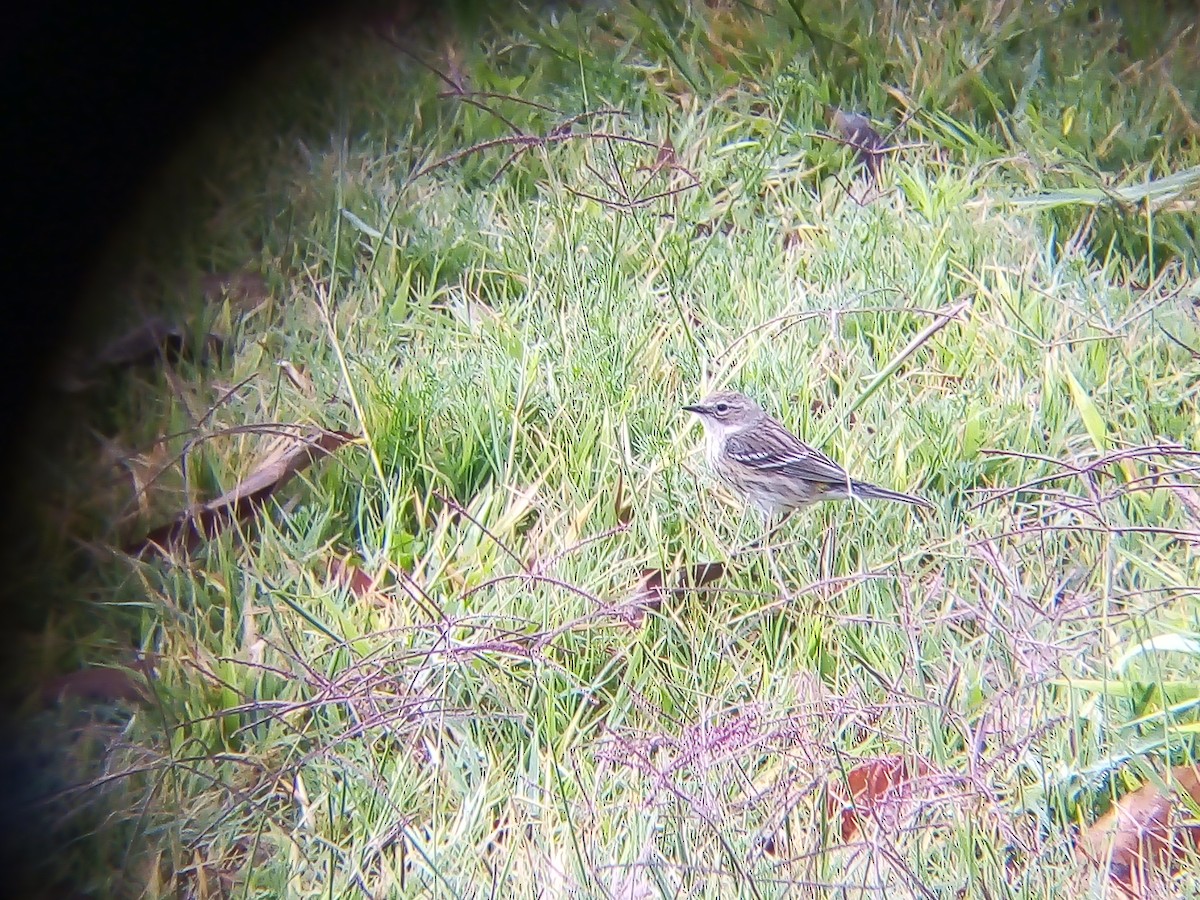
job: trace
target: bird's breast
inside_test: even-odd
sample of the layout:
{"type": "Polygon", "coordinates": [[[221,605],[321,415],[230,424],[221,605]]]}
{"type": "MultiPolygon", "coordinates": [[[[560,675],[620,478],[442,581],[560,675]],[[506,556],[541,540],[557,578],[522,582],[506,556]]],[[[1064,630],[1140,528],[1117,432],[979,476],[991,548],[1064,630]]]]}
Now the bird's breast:
{"type": "Polygon", "coordinates": [[[724,448],[725,436],[719,433],[707,433],[705,439],[705,453],[707,462],[710,467],[716,467],[724,448]]]}

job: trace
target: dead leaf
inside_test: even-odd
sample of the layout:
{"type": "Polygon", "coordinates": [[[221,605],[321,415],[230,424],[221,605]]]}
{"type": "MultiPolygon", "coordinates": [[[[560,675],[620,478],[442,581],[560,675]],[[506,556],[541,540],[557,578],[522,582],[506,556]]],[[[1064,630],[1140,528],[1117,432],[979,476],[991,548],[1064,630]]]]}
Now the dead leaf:
{"type": "Polygon", "coordinates": [[[909,802],[914,794],[913,780],[930,774],[929,766],[922,760],[911,761],[901,756],[888,756],[860,763],[846,773],[845,779],[836,776],[827,784],[827,809],[831,820],[840,815],[842,840],[847,841],[860,829],[860,816],[869,818],[883,814],[894,817],[899,807],[909,802]]]}
{"type": "MultiPolygon", "coordinates": [[[[160,317],[150,317],[134,329],[106,346],[97,355],[94,368],[130,368],[155,364],[161,361],[172,363],[189,358],[195,344],[186,330],[178,326],[173,326],[160,317]]],[[[216,335],[208,334],[205,338],[198,362],[203,362],[211,355],[218,355],[224,350],[224,341],[216,335]]]]}
{"type": "Polygon", "coordinates": [[[129,517],[144,516],[150,513],[148,498],[150,488],[176,461],[176,454],[166,441],[155,442],[146,452],[130,451],[117,442],[93,430],[92,435],[98,443],[103,467],[121,481],[128,479],[131,497],[113,523],[122,523],[129,517]]]}
{"type": "Polygon", "coordinates": [[[672,587],[666,587],[666,575],[662,569],[645,570],[630,600],[631,605],[645,609],[657,610],[667,596],[680,596],[688,591],[707,586],[723,577],[725,570],[725,564],[720,562],[707,562],[694,565],[679,572],[672,587]]]}
{"type": "Polygon", "coordinates": [[[802,223],[784,231],[783,238],[783,245],[785,249],[801,248],[811,243],[814,237],[819,236],[821,228],[810,224],[802,223]]]}
{"type": "Polygon", "coordinates": [[[696,239],[707,237],[716,232],[728,237],[739,231],[738,227],[728,221],[713,222],[699,222],[694,226],[693,235],[696,239]]]}
{"type": "Polygon", "coordinates": [[[57,676],[44,683],[39,693],[43,706],[51,706],[65,699],[71,699],[100,702],[124,701],[130,703],[146,703],[149,698],[146,689],[129,669],[101,667],[89,667],[57,676]]]}
{"type": "Polygon", "coordinates": [[[672,167],[676,164],[677,160],[676,152],[671,138],[668,135],[664,140],[659,149],[654,166],[655,170],[665,167],[672,167]]]}
{"type": "Polygon", "coordinates": [[[861,114],[830,108],[828,112],[829,120],[845,142],[856,149],[857,158],[865,165],[871,182],[877,182],[880,168],[888,143],[872,126],[869,119],[861,114]]]}
{"type": "Polygon", "coordinates": [[[1200,803],[1200,765],[1174,767],[1165,779],[1167,794],[1157,783],[1151,782],[1121,798],[1111,810],[1081,835],[1076,847],[1076,855],[1094,865],[1105,867],[1112,882],[1133,897],[1145,896],[1154,880],[1168,874],[1177,867],[1179,857],[1188,850],[1200,847],[1200,824],[1179,795],[1186,794],[1196,803],[1200,803]]]}
{"type": "Polygon", "coordinates": [[[664,170],[670,172],[678,167],[677,156],[671,137],[667,136],[659,147],[654,164],[648,167],[640,166],[639,171],[644,170],[648,171],[650,178],[664,170]]]}
{"type": "Polygon", "coordinates": [[[373,579],[359,567],[345,559],[334,559],[330,561],[329,572],[331,579],[338,585],[346,588],[353,595],[360,598],[372,592],[373,579]]]}
{"type": "Polygon", "coordinates": [[[446,78],[451,83],[458,94],[465,94],[471,91],[471,80],[462,67],[460,61],[462,54],[458,47],[450,40],[446,46],[445,60],[446,64],[446,78]]]}
{"type": "Polygon", "coordinates": [[[248,272],[235,272],[233,273],[216,273],[203,276],[200,280],[200,288],[205,300],[211,303],[217,303],[227,299],[231,304],[248,312],[258,308],[270,297],[267,281],[260,274],[248,272]]]}
{"type": "Polygon", "coordinates": [[[160,317],[154,316],[145,320],[129,332],[107,344],[89,359],[75,358],[58,378],[60,389],[72,393],[84,391],[92,387],[102,371],[148,367],[164,362],[172,364],[182,360],[192,360],[203,363],[213,356],[219,356],[225,351],[225,340],[211,333],[206,335],[200,348],[199,357],[195,358],[196,342],[191,334],[184,328],[172,325],[160,317]]]}
{"type": "Polygon", "coordinates": [[[183,511],[172,521],[152,530],[145,538],[126,548],[127,554],[136,555],[151,547],[164,548],[179,546],[191,551],[202,542],[215,536],[233,521],[242,521],[267,502],[277,489],[316,460],[332,453],[348,443],[360,441],[358,436],[342,431],[331,431],[316,427],[306,427],[281,435],[272,448],[251,474],[230,491],[211,501],[183,511]]]}

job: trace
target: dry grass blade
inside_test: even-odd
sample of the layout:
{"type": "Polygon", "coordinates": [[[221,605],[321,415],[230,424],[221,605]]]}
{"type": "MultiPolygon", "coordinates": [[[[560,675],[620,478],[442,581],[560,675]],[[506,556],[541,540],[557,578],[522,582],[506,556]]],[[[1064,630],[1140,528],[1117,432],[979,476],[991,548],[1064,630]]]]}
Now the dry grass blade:
{"type": "MultiPolygon", "coordinates": [[[[1200,451],[1189,450],[1177,444],[1165,442],[1161,444],[1132,447],[1099,455],[1093,459],[1072,461],[1036,454],[991,448],[980,449],[980,455],[1030,460],[1059,467],[1061,471],[1037,477],[1012,487],[995,490],[969,508],[978,509],[1019,493],[1044,493],[1042,486],[1058,481],[1076,478],[1090,478],[1101,475],[1109,475],[1107,469],[1117,466],[1126,471],[1126,484],[1122,490],[1141,489],[1140,483],[1150,481],[1150,487],[1177,487],[1185,490],[1191,486],[1171,482],[1165,476],[1188,474],[1192,469],[1188,468],[1178,471],[1163,470],[1152,461],[1157,457],[1191,460],[1200,459],[1200,451]],[[1141,461],[1154,474],[1141,478],[1134,477],[1133,470],[1127,468],[1131,461],[1141,461]]],[[[1111,495],[1101,497],[1102,501],[1111,499],[1111,495]]]]}
{"type": "Polygon", "coordinates": [[[281,360],[277,363],[281,371],[287,379],[304,397],[311,399],[315,397],[315,391],[312,381],[302,368],[287,360],[281,360]]]}

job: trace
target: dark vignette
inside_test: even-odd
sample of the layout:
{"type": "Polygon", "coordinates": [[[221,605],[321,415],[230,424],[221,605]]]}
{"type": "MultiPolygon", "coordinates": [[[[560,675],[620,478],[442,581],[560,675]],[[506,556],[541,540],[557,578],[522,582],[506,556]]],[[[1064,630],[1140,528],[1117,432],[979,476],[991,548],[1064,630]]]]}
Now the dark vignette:
{"type": "MultiPolygon", "coordinates": [[[[6,439],[0,443],[0,463],[15,481],[29,453],[53,453],[53,447],[34,446],[55,414],[55,393],[48,381],[70,332],[67,324],[81,314],[108,316],[110,310],[83,310],[81,299],[116,235],[144,202],[146,189],[199,126],[253,88],[265,64],[317,29],[361,28],[404,7],[405,19],[428,18],[433,9],[421,0],[321,4],[313,0],[226,2],[203,4],[24,4],[8,15],[0,36],[0,84],[4,90],[7,272],[0,329],[0,381],[7,396],[6,439]]],[[[66,860],[47,858],[60,853],[87,852],[79,843],[67,849],[51,841],[49,822],[30,810],[30,802],[50,787],[43,778],[45,761],[30,749],[15,709],[20,697],[0,696],[0,864],[4,872],[2,896],[78,896],[66,875],[66,860]]],[[[48,599],[24,586],[36,584],[23,570],[30,560],[21,554],[31,492],[10,486],[0,503],[0,596],[7,634],[49,617],[48,599]]]]}

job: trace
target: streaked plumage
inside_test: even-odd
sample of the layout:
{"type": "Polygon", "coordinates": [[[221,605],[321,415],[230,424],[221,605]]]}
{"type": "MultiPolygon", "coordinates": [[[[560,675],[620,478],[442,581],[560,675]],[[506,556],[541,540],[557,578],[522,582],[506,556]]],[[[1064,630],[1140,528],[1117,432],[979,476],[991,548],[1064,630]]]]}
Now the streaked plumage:
{"type": "Polygon", "coordinates": [[[932,509],[932,504],[922,498],[886,489],[853,478],[831,458],[803,442],[753,400],[738,392],[723,391],[713,393],[697,404],[683,407],[698,416],[705,427],[707,457],[712,470],[725,484],[769,515],[791,512],[817,501],[857,498],[893,500],[932,509]]]}

